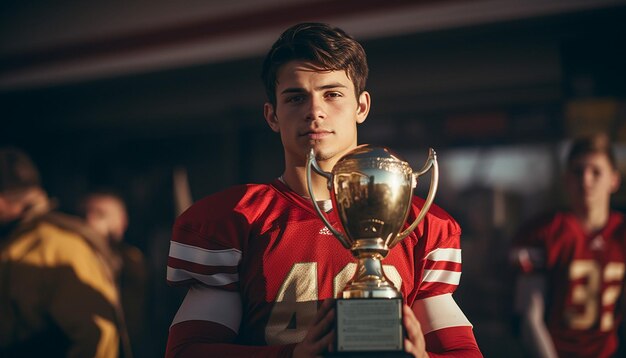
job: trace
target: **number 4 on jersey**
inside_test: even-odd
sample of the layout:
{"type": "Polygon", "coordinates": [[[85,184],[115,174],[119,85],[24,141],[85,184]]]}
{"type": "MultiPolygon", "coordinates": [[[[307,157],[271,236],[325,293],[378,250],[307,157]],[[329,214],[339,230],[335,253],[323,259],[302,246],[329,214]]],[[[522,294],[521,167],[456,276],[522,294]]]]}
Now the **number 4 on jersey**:
{"type": "MultiPolygon", "coordinates": [[[[312,261],[307,263],[295,263],[285,278],[279,290],[265,331],[266,341],[268,345],[275,345],[299,342],[303,340],[309,327],[312,323],[317,312],[318,298],[317,263],[312,261]]],[[[356,263],[348,263],[333,279],[334,297],[338,295],[355,273],[356,263]]],[[[394,266],[384,265],[385,274],[399,290],[402,281],[398,272],[394,266]]]]}

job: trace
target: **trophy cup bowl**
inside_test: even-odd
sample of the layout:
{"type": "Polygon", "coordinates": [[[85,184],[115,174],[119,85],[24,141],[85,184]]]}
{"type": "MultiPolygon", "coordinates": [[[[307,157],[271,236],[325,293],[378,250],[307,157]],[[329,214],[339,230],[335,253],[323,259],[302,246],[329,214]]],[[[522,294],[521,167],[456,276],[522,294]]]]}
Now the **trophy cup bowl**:
{"type": "Polygon", "coordinates": [[[438,182],[438,167],[434,150],[430,148],[428,160],[420,171],[414,173],[409,164],[387,148],[361,144],[338,160],[330,173],[324,171],[318,166],[313,149],[309,153],[306,167],[307,187],[315,210],[330,231],[357,260],[355,275],[341,293],[337,303],[337,350],[341,352],[364,351],[403,351],[402,318],[402,294],[384,274],[382,262],[392,248],[411,233],[424,218],[434,199],[438,182]],[[343,228],[339,230],[332,226],[317,204],[311,185],[311,169],[326,178],[332,202],[343,228]],[[413,190],[417,185],[419,176],[424,174],[433,168],[429,192],[423,207],[413,222],[403,231],[411,206],[413,190]]]}

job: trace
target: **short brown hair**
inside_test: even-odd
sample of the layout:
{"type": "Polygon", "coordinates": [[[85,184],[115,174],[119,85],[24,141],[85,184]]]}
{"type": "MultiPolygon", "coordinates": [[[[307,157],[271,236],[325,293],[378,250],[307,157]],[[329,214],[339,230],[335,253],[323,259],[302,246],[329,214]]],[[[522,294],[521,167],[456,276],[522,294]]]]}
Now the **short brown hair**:
{"type": "Polygon", "coordinates": [[[574,161],[584,155],[597,153],[606,155],[613,169],[617,169],[617,161],[609,137],[603,133],[599,133],[575,139],[570,148],[567,158],[567,168],[571,168],[574,161]]]}
{"type": "Polygon", "coordinates": [[[14,147],[5,147],[0,149],[0,193],[16,190],[26,189],[40,186],[40,176],[37,168],[29,156],[23,151],[14,147]]]}
{"type": "Polygon", "coordinates": [[[276,95],[277,73],[280,67],[290,61],[297,60],[310,61],[320,66],[321,69],[335,71],[344,70],[354,85],[357,98],[364,91],[368,75],[368,67],[364,49],[356,40],[342,30],[322,23],[301,23],[287,29],[272,46],[263,63],[262,77],[268,101],[275,106],[276,102],[276,95]]]}

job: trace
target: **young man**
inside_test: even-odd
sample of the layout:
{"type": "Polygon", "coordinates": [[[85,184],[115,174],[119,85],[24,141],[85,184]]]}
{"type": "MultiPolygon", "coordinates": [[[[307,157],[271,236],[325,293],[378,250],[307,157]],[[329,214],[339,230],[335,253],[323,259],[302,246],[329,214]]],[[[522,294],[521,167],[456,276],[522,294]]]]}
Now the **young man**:
{"type": "MultiPolygon", "coordinates": [[[[303,23],[287,29],[272,47],[264,62],[263,73],[268,99],[264,107],[265,118],[270,127],[280,135],[284,149],[285,170],[281,177],[268,184],[238,186],[200,200],[178,218],[174,226],[168,265],[168,281],[172,284],[188,284],[190,289],[171,325],[167,353],[167,357],[222,356],[289,357],[311,357],[323,355],[333,349],[334,298],[354,272],[354,260],[350,252],[344,249],[336,238],[328,234],[308,198],[305,176],[306,155],[312,147],[323,170],[330,171],[339,158],[357,146],[357,125],[366,120],[370,107],[370,96],[365,87],[368,71],[365,54],[361,45],[341,30],[317,23],[303,23]]],[[[406,302],[403,312],[407,336],[405,350],[417,357],[450,353],[456,356],[481,356],[472,332],[472,327],[452,298],[460,273],[460,229],[457,223],[441,209],[433,206],[416,231],[393,249],[384,262],[395,267],[401,279],[400,289],[406,302]]],[[[329,195],[324,178],[314,177],[313,188],[316,197],[328,203],[329,195]]],[[[416,197],[410,217],[414,219],[424,201],[416,197]]],[[[337,224],[336,212],[330,210],[331,222],[337,224]]]]}
{"type": "Polygon", "coordinates": [[[123,324],[120,320],[119,294],[115,285],[113,269],[108,263],[113,255],[105,242],[79,219],[51,211],[50,200],[40,184],[38,171],[28,156],[20,150],[13,148],[0,148],[0,357],[88,357],[111,358],[119,357],[119,332],[123,330],[123,324]]]}
{"type": "Polygon", "coordinates": [[[522,339],[532,355],[539,357],[613,357],[618,346],[617,328],[620,324],[621,316],[618,301],[623,300],[623,285],[626,256],[626,228],[623,215],[610,210],[610,196],[619,188],[620,178],[613,152],[606,136],[598,135],[579,139],[573,143],[566,162],[565,183],[570,202],[571,210],[540,218],[520,232],[515,244],[512,257],[521,274],[518,281],[516,307],[521,316],[522,339]]]}

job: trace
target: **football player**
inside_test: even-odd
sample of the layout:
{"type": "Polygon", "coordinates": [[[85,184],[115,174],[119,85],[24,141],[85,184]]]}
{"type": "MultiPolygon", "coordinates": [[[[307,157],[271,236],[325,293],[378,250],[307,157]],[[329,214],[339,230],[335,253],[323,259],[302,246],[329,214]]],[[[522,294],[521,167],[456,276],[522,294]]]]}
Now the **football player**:
{"type": "MultiPolygon", "coordinates": [[[[334,298],[353,275],[356,265],[352,256],[326,228],[315,212],[308,196],[305,177],[306,155],[314,147],[319,166],[329,172],[339,158],[357,146],[357,125],[365,121],[370,109],[371,98],[365,87],[368,71],[365,53],[360,44],[342,30],[318,23],[302,23],[287,29],[274,44],[265,59],[262,76],[268,99],[264,106],[264,116],[271,129],[279,134],[284,148],[285,169],[282,175],[271,183],[237,186],[202,199],[181,215],[174,226],[168,263],[168,280],[172,285],[189,285],[189,291],[172,323],[167,348],[167,357],[208,356],[304,357],[319,356],[333,350],[334,298]]],[[[470,323],[452,297],[461,273],[460,227],[445,211],[433,205],[425,219],[413,233],[393,248],[385,259],[386,273],[401,291],[404,299],[403,322],[406,329],[405,350],[418,358],[436,354],[481,357],[470,323]]],[[[325,179],[318,176],[313,180],[313,191],[336,226],[339,220],[332,208],[325,179]]],[[[414,219],[425,201],[415,196],[409,220],[414,219]]]]}
{"type": "Polygon", "coordinates": [[[513,262],[522,271],[517,283],[516,308],[520,316],[522,339],[533,355],[539,357],[612,357],[618,348],[617,328],[621,319],[618,301],[622,299],[626,253],[626,228],[623,215],[610,209],[610,197],[619,188],[620,178],[615,157],[608,139],[605,135],[594,135],[576,140],[572,145],[566,163],[565,186],[570,200],[570,210],[541,217],[525,226],[518,235],[512,254],[513,262]]]}

